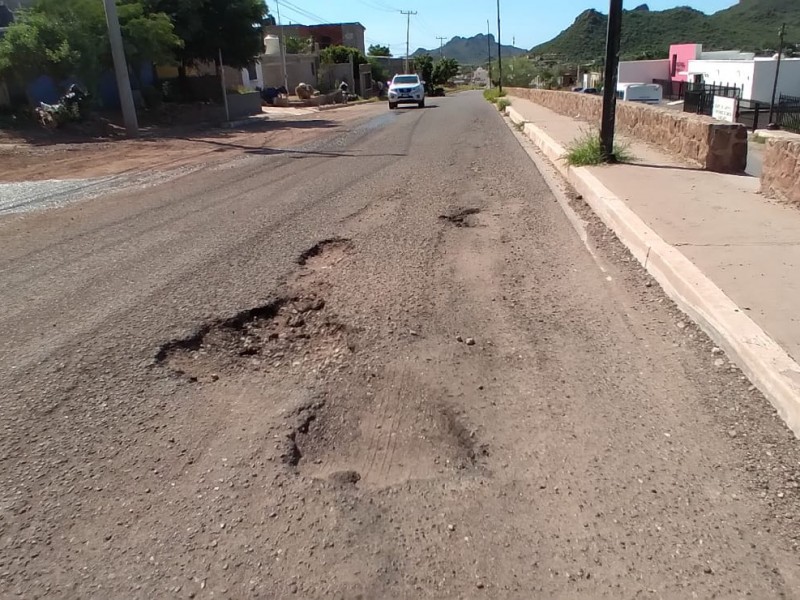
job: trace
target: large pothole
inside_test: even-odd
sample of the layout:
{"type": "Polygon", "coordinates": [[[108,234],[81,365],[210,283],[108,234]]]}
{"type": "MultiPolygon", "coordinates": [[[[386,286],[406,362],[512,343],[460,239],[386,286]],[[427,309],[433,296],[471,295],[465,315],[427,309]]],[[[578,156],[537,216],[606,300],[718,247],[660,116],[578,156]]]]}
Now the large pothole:
{"type": "Polygon", "coordinates": [[[352,347],[347,338],[348,330],[327,309],[324,299],[314,295],[278,299],[265,305],[244,311],[230,318],[205,325],[188,337],[172,341],[162,346],[156,357],[157,361],[167,366],[175,373],[201,382],[216,381],[221,375],[245,371],[270,371],[292,369],[320,372],[339,365],[352,347]]]}

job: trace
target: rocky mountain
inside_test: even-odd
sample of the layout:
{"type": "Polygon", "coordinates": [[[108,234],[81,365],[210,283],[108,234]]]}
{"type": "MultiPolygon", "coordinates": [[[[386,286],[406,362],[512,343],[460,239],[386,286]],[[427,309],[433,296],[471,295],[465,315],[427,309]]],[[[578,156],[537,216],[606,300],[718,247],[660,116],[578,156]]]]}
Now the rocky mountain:
{"type": "MultiPolygon", "coordinates": [[[[735,6],[710,15],[688,7],[682,7],[661,11],[651,11],[646,4],[624,12],[621,45],[621,57],[626,59],[667,57],[669,45],[673,43],[702,43],[707,50],[739,49],[746,51],[757,51],[777,48],[779,26],[785,22],[787,26],[786,41],[800,44],[800,0],[740,0],[735,6]]],[[[535,54],[553,54],[567,62],[586,62],[600,59],[604,52],[608,16],[594,10],[587,10],[580,14],[572,25],[552,40],[534,47],[531,52],[535,54]]]]}
{"type": "MultiPolygon", "coordinates": [[[[469,38],[457,36],[453,38],[442,47],[444,56],[456,59],[460,64],[478,66],[486,63],[488,59],[488,43],[492,47],[491,52],[494,60],[497,55],[497,46],[495,37],[491,34],[479,34],[469,38]]],[[[503,56],[515,56],[527,54],[527,50],[512,46],[502,45],[503,56]]],[[[439,57],[439,48],[431,49],[418,48],[412,56],[430,54],[435,57],[439,57]]]]}

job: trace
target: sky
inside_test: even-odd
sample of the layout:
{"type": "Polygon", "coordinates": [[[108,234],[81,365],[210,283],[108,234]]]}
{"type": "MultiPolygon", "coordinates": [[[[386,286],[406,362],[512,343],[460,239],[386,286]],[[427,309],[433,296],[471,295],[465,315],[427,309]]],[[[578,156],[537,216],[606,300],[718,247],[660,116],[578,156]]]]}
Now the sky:
{"type": "MultiPolygon", "coordinates": [[[[317,24],[324,22],[361,22],[366,28],[366,45],[376,44],[389,45],[395,57],[405,55],[407,17],[401,14],[401,10],[418,12],[411,19],[411,52],[420,47],[431,49],[438,48],[440,43],[437,37],[446,37],[446,41],[457,35],[467,37],[487,32],[487,18],[493,33],[497,32],[496,0],[277,0],[280,7],[280,16],[283,23],[317,24]]],[[[609,0],[501,0],[502,42],[527,49],[554,37],[573,22],[577,15],[590,7],[607,13],[609,0]]],[[[631,9],[646,2],[652,11],[688,5],[707,13],[712,13],[736,4],[738,0],[624,0],[624,8],[631,9]]],[[[271,12],[275,15],[278,7],[275,0],[266,0],[271,12]]]]}

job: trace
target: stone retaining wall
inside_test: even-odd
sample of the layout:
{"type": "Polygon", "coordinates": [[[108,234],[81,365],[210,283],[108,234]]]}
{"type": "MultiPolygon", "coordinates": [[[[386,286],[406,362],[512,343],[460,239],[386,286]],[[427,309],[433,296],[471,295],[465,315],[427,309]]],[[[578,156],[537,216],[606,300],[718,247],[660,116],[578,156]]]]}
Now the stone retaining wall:
{"type": "Polygon", "coordinates": [[[800,135],[797,139],[775,138],[767,139],[763,162],[761,181],[762,192],[768,196],[790,201],[800,205],[800,135]]]}
{"type": "MultiPolygon", "coordinates": [[[[645,141],[691,161],[710,171],[729,173],[739,173],[745,170],[747,163],[747,131],[743,125],[723,123],[708,117],[640,103],[619,101],[617,105],[616,127],[620,133],[645,141]]],[[[580,93],[518,88],[508,88],[507,94],[525,98],[561,114],[595,123],[599,126],[602,109],[602,97],[580,93]]]]}

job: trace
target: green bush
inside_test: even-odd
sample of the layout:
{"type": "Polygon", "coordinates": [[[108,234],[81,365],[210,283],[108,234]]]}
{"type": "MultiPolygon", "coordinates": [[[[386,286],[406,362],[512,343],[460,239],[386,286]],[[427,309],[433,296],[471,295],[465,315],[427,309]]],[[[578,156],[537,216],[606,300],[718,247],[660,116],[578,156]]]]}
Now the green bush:
{"type": "Polygon", "coordinates": [[[500,93],[497,88],[492,88],[484,91],[483,94],[486,100],[493,103],[496,103],[500,97],[504,97],[506,95],[505,92],[500,93]]]}
{"type": "Polygon", "coordinates": [[[505,111],[507,107],[511,106],[511,102],[509,99],[505,98],[499,98],[496,103],[498,110],[501,112],[505,111]]]}
{"type": "MultiPolygon", "coordinates": [[[[599,133],[595,131],[586,131],[578,138],[572,141],[568,147],[565,159],[570,166],[589,166],[603,164],[603,157],[599,133]]],[[[632,156],[627,146],[623,146],[614,144],[614,155],[617,162],[632,162],[632,156]]]]}

